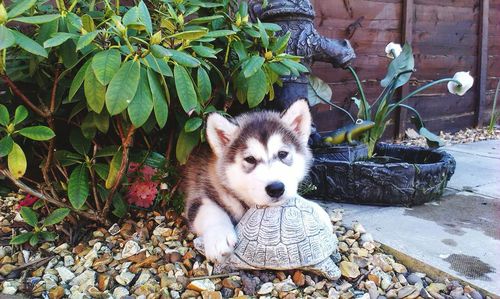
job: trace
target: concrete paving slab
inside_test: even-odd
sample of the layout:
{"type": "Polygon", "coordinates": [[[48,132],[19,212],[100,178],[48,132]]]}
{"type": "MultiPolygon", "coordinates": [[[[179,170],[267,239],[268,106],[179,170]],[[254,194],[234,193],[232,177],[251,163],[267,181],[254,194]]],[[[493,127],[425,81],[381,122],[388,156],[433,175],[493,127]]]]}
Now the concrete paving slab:
{"type": "Polygon", "coordinates": [[[470,144],[465,144],[446,147],[445,150],[451,153],[457,161],[457,165],[455,173],[448,184],[448,187],[459,191],[464,190],[471,190],[482,194],[488,196],[496,197],[500,198],[500,146],[500,141],[496,140],[494,141],[487,141],[470,144]],[[489,185],[481,191],[479,187],[489,185]],[[497,189],[495,185],[499,186],[497,189]]]}
{"type": "Polygon", "coordinates": [[[449,188],[441,200],[413,208],[365,206],[327,202],[319,202],[328,210],[342,207],[345,211],[344,220],[346,224],[359,220],[376,240],[447,273],[451,274],[500,296],[500,222],[500,155],[500,140],[448,147],[445,149],[453,154],[457,162],[457,169],[449,184],[449,188]],[[459,192],[465,189],[471,192],[459,192]]]}

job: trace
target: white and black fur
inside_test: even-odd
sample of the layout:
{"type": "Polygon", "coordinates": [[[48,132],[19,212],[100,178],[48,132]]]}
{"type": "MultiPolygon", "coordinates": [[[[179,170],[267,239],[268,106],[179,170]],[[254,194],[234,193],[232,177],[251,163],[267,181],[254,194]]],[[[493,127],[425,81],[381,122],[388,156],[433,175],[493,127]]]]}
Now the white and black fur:
{"type": "MultiPolygon", "coordinates": [[[[238,239],[233,228],[250,206],[260,206],[278,205],[287,198],[297,196],[298,185],[308,171],[312,156],[307,144],[311,127],[311,116],[306,100],[298,100],[281,114],[269,111],[249,112],[230,120],[216,113],[211,114],[207,120],[206,136],[210,147],[203,147],[193,152],[185,168],[182,189],[186,196],[186,213],[191,229],[203,239],[203,244],[207,258],[213,261],[221,261],[231,253],[238,239]]],[[[331,225],[329,218],[325,211],[317,206],[321,219],[331,225]]]]}

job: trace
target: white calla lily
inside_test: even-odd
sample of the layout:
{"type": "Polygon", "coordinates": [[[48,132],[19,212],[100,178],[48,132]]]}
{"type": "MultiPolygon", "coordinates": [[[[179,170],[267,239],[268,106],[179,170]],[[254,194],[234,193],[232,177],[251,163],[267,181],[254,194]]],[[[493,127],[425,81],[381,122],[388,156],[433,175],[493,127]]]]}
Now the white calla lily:
{"type": "Polygon", "coordinates": [[[400,55],[402,51],[402,49],[401,45],[393,42],[391,42],[386,46],[385,50],[386,56],[392,59],[394,59],[400,55]]]}
{"type": "Polygon", "coordinates": [[[461,83],[458,83],[454,81],[450,81],[447,86],[450,93],[462,96],[472,87],[474,82],[474,78],[471,76],[469,72],[458,72],[454,75],[453,79],[461,83]]]}

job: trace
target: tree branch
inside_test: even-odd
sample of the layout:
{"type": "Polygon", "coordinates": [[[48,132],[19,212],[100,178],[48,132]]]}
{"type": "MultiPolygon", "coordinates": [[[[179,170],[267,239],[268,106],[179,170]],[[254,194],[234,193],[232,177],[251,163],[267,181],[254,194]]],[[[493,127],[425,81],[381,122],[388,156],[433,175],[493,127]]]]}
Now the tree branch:
{"type": "MultiPolygon", "coordinates": [[[[54,154],[55,140],[56,137],[53,137],[49,142],[47,157],[44,165],[42,169],[42,173],[44,180],[52,195],[55,199],[59,200],[57,193],[54,189],[51,181],[48,175],[49,170],[52,165],[53,158],[54,154]]],[[[48,114],[46,117],[49,128],[53,131],[55,131],[54,118],[55,106],[56,100],[56,96],[57,88],[60,77],[60,68],[58,64],[55,71],[53,85],[51,93],[50,104],[48,114]]]]}
{"type": "Polygon", "coordinates": [[[43,110],[37,107],[15,84],[7,75],[1,75],[1,77],[5,83],[9,86],[12,91],[14,95],[18,96],[27,106],[37,114],[42,117],[46,118],[49,114],[49,112],[43,110]]]}
{"type": "Polygon", "coordinates": [[[108,195],[101,215],[105,219],[108,213],[111,206],[112,199],[121,182],[121,180],[125,172],[128,162],[128,158],[129,148],[131,147],[133,139],[132,138],[135,132],[136,128],[131,124],[127,132],[126,136],[123,135],[123,129],[121,125],[121,121],[118,121],[118,126],[122,140],[122,147],[123,145],[122,153],[122,157],[120,166],[115,182],[108,195]]]}
{"type": "Polygon", "coordinates": [[[39,198],[52,204],[58,207],[67,208],[71,210],[78,215],[88,219],[95,222],[103,223],[107,226],[109,224],[107,219],[99,217],[98,215],[91,213],[77,210],[66,204],[42,193],[34,190],[16,178],[11,174],[9,170],[5,169],[0,169],[0,174],[6,177],[14,184],[19,188],[25,192],[39,198]]]}

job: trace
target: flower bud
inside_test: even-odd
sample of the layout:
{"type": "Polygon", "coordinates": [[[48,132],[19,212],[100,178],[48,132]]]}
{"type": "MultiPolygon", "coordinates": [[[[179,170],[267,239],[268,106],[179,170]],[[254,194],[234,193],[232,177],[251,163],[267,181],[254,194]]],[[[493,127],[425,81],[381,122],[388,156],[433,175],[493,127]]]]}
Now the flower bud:
{"type": "Polygon", "coordinates": [[[162,40],[162,32],[160,31],[156,32],[151,38],[150,43],[154,45],[155,44],[160,44],[162,40]]]}
{"type": "Polygon", "coordinates": [[[400,55],[402,51],[402,49],[401,45],[396,43],[391,42],[386,46],[385,50],[386,56],[392,59],[394,59],[400,55]]]}
{"type": "Polygon", "coordinates": [[[469,72],[458,72],[454,75],[453,79],[457,80],[460,84],[454,81],[450,81],[447,86],[450,93],[455,94],[461,96],[465,94],[473,85],[474,81],[474,79],[470,74],[469,72]]]}
{"type": "Polygon", "coordinates": [[[265,59],[268,60],[272,59],[273,58],[273,54],[272,51],[267,51],[264,55],[265,59]]]}

